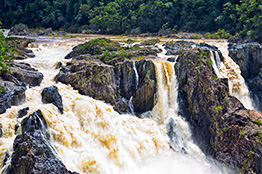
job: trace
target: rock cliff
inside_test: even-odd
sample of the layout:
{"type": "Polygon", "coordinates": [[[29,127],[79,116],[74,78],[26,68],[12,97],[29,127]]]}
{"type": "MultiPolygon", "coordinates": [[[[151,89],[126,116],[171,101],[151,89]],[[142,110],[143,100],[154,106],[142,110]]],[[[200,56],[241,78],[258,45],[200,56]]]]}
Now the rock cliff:
{"type": "Polygon", "coordinates": [[[261,163],[261,152],[262,138],[261,129],[262,113],[255,111],[246,109],[238,99],[229,95],[228,83],[227,79],[218,79],[212,69],[210,63],[210,51],[195,49],[183,53],[179,57],[175,67],[179,85],[179,97],[182,101],[180,104],[181,111],[186,119],[190,122],[195,140],[200,146],[203,151],[224,163],[231,166],[236,166],[245,173],[251,172],[260,173],[262,172],[261,163]]]}

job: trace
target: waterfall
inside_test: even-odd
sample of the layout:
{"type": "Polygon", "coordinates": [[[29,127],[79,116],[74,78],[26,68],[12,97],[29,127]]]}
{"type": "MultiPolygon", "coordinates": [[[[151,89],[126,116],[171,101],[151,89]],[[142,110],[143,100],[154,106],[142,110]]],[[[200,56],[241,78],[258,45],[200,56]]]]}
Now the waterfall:
{"type": "Polygon", "coordinates": [[[26,94],[26,102],[19,106],[13,106],[5,113],[0,115],[0,119],[3,126],[3,135],[0,140],[0,157],[2,161],[7,150],[11,151],[15,137],[15,127],[17,121],[21,122],[23,118],[17,119],[17,114],[19,110],[26,107],[30,108],[28,115],[39,109],[41,110],[48,125],[51,137],[51,141],[55,148],[59,157],[69,170],[81,173],[117,174],[150,173],[161,173],[165,174],[178,173],[189,174],[193,173],[198,174],[218,174],[227,173],[216,164],[207,160],[201,151],[192,141],[189,127],[186,121],[178,115],[177,88],[178,88],[174,68],[174,63],[166,62],[155,62],[158,87],[158,101],[152,112],[151,112],[153,119],[144,118],[140,119],[132,115],[121,115],[115,111],[112,106],[105,103],[80,94],[70,86],[60,83],[53,82],[54,76],[60,71],[55,69],[55,65],[59,62],[65,63],[71,60],[65,60],[64,56],[69,53],[74,43],[34,43],[30,45],[36,56],[34,59],[21,60],[30,64],[44,74],[44,79],[40,86],[27,89],[26,94]],[[64,111],[62,115],[53,104],[43,104],[41,100],[41,93],[44,88],[52,85],[56,85],[63,99],[64,111]],[[176,151],[170,150],[170,146],[176,151]]]}
{"type": "Polygon", "coordinates": [[[219,56],[217,52],[218,51],[215,51],[215,55],[213,51],[210,51],[211,55],[212,67],[214,71],[218,78],[221,78],[220,70],[219,69],[220,65],[220,61],[219,56]]]}
{"type": "MultiPolygon", "coordinates": [[[[219,64],[219,70],[220,78],[227,78],[229,83],[229,90],[231,95],[234,96],[240,100],[247,109],[254,109],[251,98],[250,98],[249,94],[250,94],[247,86],[244,79],[241,75],[241,71],[239,67],[228,55],[227,42],[226,42],[222,44],[218,43],[214,43],[222,53],[223,55],[223,60],[224,61],[219,64]]],[[[217,50],[211,57],[211,60],[215,55],[215,58],[219,56],[217,52],[217,50]]],[[[215,72],[217,74],[216,69],[215,72]]]]}
{"type": "Polygon", "coordinates": [[[135,73],[135,81],[136,91],[138,88],[139,80],[139,76],[136,68],[135,61],[133,61],[133,69],[135,73]]]}
{"type": "Polygon", "coordinates": [[[193,156],[197,156],[202,159],[204,155],[198,147],[192,142],[190,129],[188,124],[183,118],[178,115],[178,103],[177,99],[178,91],[178,85],[175,74],[174,67],[175,63],[167,62],[155,62],[156,71],[157,73],[158,93],[158,100],[156,105],[153,109],[152,114],[152,118],[160,124],[166,124],[168,134],[171,140],[169,145],[176,151],[187,153],[193,156]]]}

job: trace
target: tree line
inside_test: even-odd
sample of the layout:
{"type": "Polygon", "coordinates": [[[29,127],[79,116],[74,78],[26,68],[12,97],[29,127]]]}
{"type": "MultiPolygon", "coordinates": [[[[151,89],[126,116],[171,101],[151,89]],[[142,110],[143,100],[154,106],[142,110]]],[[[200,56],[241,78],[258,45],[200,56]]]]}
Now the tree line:
{"type": "Polygon", "coordinates": [[[23,23],[33,28],[47,28],[51,27],[55,30],[65,30],[71,32],[81,32],[84,30],[88,32],[97,32],[105,34],[120,34],[134,32],[157,32],[161,31],[174,32],[214,32],[219,29],[223,29],[229,32],[233,35],[239,33],[243,36],[250,37],[254,40],[261,42],[262,38],[262,0],[1,0],[0,5],[0,20],[5,28],[9,28],[18,23],[23,23]]]}

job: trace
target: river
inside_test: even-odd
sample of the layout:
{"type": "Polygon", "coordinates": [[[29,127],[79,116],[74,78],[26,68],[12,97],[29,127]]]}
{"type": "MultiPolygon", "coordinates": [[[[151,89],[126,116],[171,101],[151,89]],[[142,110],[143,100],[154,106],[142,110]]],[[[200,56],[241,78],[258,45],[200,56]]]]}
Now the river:
{"type": "MultiPolygon", "coordinates": [[[[155,61],[158,84],[158,102],[151,112],[153,119],[146,118],[140,119],[132,115],[121,115],[115,111],[112,106],[105,103],[80,94],[70,86],[60,83],[56,83],[52,80],[59,71],[55,69],[56,63],[61,62],[65,65],[69,60],[64,59],[65,55],[69,53],[74,46],[94,38],[102,37],[106,37],[119,42],[127,41],[127,37],[121,36],[79,35],[74,35],[74,37],[43,37],[35,38],[36,42],[30,44],[29,49],[33,50],[36,57],[20,61],[28,63],[43,74],[44,78],[40,86],[31,88],[26,91],[26,102],[19,106],[13,106],[5,113],[0,115],[0,118],[3,125],[4,134],[0,141],[0,158],[3,160],[6,150],[12,152],[12,146],[15,136],[14,129],[17,122],[21,122],[22,118],[18,120],[16,116],[19,110],[26,107],[30,108],[29,114],[40,108],[47,122],[51,136],[52,143],[56,150],[59,157],[69,170],[81,173],[118,174],[140,173],[165,174],[177,173],[182,174],[218,174],[231,173],[232,171],[214,160],[206,156],[192,140],[189,125],[178,113],[177,89],[178,89],[174,67],[174,63],[165,61],[165,56],[162,51],[159,55],[159,60],[155,61]],[[43,104],[41,100],[41,93],[44,88],[53,85],[57,86],[59,92],[62,96],[64,108],[64,114],[60,114],[55,106],[51,104],[43,104]],[[172,142],[167,135],[167,127],[171,125],[177,136],[172,142]]],[[[231,94],[237,96],[241,101],[241,97],[248,97],[248,91],[240,91],[235,88],[238,78],[240,78],[240,85],[245,84],[240,76],[239,69],[233,72],[232,68],[237,68],[227,64],[233,62],[227,61],[229,58],[223,51],[225,62],[217,68],[222,77],[227,77],[232,81],[230,90],[231,94]]],[[[208,43],[217,45],[219,49],[226,50],[226,40],[192,40],[198,43],[203,41],[208,43]]],[[[160,45],[173,39],[159,38],[161,41],[160,45]]],[[[149,38],[130,38],[140,42],[149,38]]]]}

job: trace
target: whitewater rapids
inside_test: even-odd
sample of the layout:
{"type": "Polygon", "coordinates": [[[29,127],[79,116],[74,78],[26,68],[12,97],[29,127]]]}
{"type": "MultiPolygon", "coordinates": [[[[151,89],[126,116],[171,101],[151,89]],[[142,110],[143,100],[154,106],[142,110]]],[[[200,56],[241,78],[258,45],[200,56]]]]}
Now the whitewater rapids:
{"type": "MultiPolygon", "coordinates": [[[[66,42],[51,41],[43,43],[33,43],[29,46],[33,51],[36,56],[35,58],[23,60],[44,74],[44,78],[40,86],[26,89],[26,101],[23,105],[17,106],[13,106],[5,113],[0,115],[0,120],[3,126],[3,136],[0,140],[0,157],[2,162],[6,151],[12,152],[12,146],[16,136],[14,130],[17,122],[21,122],[23,118],[17,119],[17,114],[19,110],[26,107],[30,108],[28,115],[39,109],[41,110],[45,119],[46,119],[51,136],[52,143],[56,150],[59,157],[69,170],[81,173],[106,174],[141,174],[139,173],[166,174],[176,173],[183,174],[221,174],[228,173],[227,169],[216,163],[207,159],[197,146],[192,141],[189,127],[187,123],[177,115],[177,105],[176,101],[169,101],[168,96],[171,95],[170,99],[176,97],[176,85],[172,86],[171,83],[175,80],[173,64],[156,62],[158,73],[158,79],[165,77],[171,79],[162,79],[163,83],[157,85],[162,85],[164,90],[158,94],[160,99],[162,94],[163,99],[167,99],[168,105],[157,104],[153,111],[161,117],[139,119],[132,115],[121,115],[113,110],[112,106],[105,103],[86,96],[81,95],[70,86],[60,83],[56,83],[52,80],[59,71],[54,68],[59,61],[64,64],[69,60],[65,60],[64,56],[71,51],[72,47],[77,44],[74,42],[66,42]],[[191,153],[185,154],[179,151],[174,151],[170,149],[170,144],[165,123],[170,117],[174,118],[178,125],[177,129],[181,131],[181,136],[186,136],[186,138],[180,137],[183,144],[188,143],[185,147],[191,153]],[[42,104],[41,97],[41,93],[43,89],[52,85],[56,85],[63,100],[64,114],[61,114],[53,104],[42,104]]],[[[180,149],[180,144],[176,146],[180,149]]]]}

